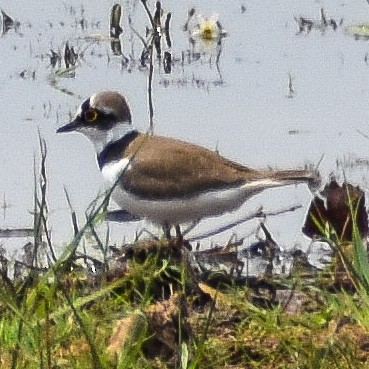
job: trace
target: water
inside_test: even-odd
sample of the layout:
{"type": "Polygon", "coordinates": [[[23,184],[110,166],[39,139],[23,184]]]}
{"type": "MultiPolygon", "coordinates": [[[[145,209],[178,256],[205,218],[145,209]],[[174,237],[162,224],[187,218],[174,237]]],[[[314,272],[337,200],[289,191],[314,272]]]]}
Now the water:
{"type": "MultiPolygon", "coordinates": [[[[165,11],[172,11],[171,31],[173,56],[179,59],[189,48],[189,35],[182,30],[190,6],[196,5],[196,12],[208,18],[215,12],[228,35],[223,39],[218,71],[215,62],[217,47],[197,43],[198,51],[205,53],[199,61],[191,64],[176,62],[171,75],[167,76],[155,64],[154,89],[154,120],[156,133],[191,141],[218,151],[223,155],[252,167],[300,167],[307,163],[317,163],[324,154],[320,169],[324,181],[333,173],[339,179],[343,178],[343,166],[337,166],[337,161],[344,161],[344,171],[348,180],[368,191],[368,166],[355,164],[356,160],[368,158],[369,112],[369,65],[364,60],[369,47],[365,40],[356,40],[344,31],[346,25],[364,22],[369,14],[369,5],[363,1],[279,1],[249,2],[199,1],[195,4],[168,0],[163,4],[165,11]],[[302,16],[319,21],[322,6],[327,17],[344,23],[335,31],[329,27],[325,32],[315,29],[299,34],[294,17],[302,16]],[[289,94],[289,78],[292,78],[293,95],[289,94]]],[[[145,131],[148,127],[147,83],[148,71],[140,68],[137,62],[123,69],[121,57],[113,55],[109,42],[102,37],[108,35],[110,2],[92,1],[46,1],[17,3],[3,0],[1,9],[21,23],[16,30],[12,29],[0,38],[0,85],[2,116],[1,122],[0,153],[2,159],[2,175],[0,179],[0,200],[3,210],[0,222],[0,228],[32,227],[32,217],[34,185],[34,159],[38,171],[39,161],[38,131],[47,142],[48,203],[53,240],[60,251],[72,236],[69,211],[63,188],[67,189],[81,225],[84,220],[85,210],[103,187],[91,144],[81,135],[56,135],[56,129],[67,122],[82,101],[94,92],[104,89],[115,89],[124,93],[129,102],[136,127],[145,131]],[[50,66],[50,50],[63,51],[66,41],[80,54],[74,78],[54,77],[55,69],[50,66]]],[[[267,219],[266,224],[278,243],[288,249],[297,245],[306,247],[309,242],[300,231],[308,204],[312,196],[304,185],[270,190],[254,198],[234,214],[204,221],[192,231],[191,238],[204,231],[237,219],[263,205],[265,211],[272,211],[298,204],[302,204],[302,209],[267,219]]],[[[142,42],[129,30],[127,16],[131,16],[133,27],[144,37],[144,27],[149,24],[141,3],[136,1],[123,1],[124,54],[138,60],[142,42]]],[[[225,242],[235,233],[238,238],[249,236],[258,225],[256,220],[202,241],[202,246],[225,242]]],[[[125,225],[111,225],[112,242],[121,242],[123,234],[128,241],[146,224],[139,222],[125,225]]],[[[15,248],[25,241],[3,239],[4,246],[15,248]]]]}

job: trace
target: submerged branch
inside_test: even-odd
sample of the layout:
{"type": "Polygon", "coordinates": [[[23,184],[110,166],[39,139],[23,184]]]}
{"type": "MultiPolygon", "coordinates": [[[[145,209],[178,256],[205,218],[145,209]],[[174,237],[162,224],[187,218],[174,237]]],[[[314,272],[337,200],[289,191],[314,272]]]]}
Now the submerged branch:
{"type": "Polygon", "coordinates": [[[186,240],[189,242],[197,241],[206,238],[219,234],[236,226],[246,222],[255,218],[264,218],[268,216],[274,216],[288,212],[295,211],[303,206],[299,204],[294,205],[288,208],[278,210],[269,212],[264,212],[261,207],[257,210],[236,221],[209,231],[193,237],[186,240]]]}

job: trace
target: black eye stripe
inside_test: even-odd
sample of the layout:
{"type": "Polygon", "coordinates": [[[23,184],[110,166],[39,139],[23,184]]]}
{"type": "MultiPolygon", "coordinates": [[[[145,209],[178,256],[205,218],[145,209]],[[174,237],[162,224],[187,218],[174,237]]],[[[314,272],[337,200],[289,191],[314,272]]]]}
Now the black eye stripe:
{"type": "Polygon", "coordinates": [[[82,111],[87,111],[90,107],[90,98],[87,99],[82,103],[81,108],[82,111]]]}
{"type": "Polygon", "coordinates": [[[114,114],[108,114],[100,110],[96,109],[90,107],[87,100],[81,105],[82,111],[80,116],[80,120],[83,126],[92,127],[92,126],[96,129],[101,131],[105,131],[110,129],[115,124],[117,120],[114,114]],[[86,108],[88,109],[83,109],[86,108]]]}

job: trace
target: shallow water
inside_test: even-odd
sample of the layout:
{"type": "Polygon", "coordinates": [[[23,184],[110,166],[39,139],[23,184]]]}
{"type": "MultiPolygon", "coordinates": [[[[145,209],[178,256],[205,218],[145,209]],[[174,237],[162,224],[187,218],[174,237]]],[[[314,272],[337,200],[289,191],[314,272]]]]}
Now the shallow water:
{"type": "MultiPolygon", "coordinates": [[[[307,163],[316,163],[324,156],[319,168],[325,182],[332,173],[340,180],[344,174],[348,180],[368,191],[368,167],[365,163],[357,164],[357,159],[368,159],[369,113],[369,65],[366,61],[368,43],[348,35],[344,29],[347,25],[365,22],[369,14],[369,5],[362,1],[294,1],[234,2],[214,1],[180,2],[167,0],[163,3],[164,11],[172,11],[171,32],[173,57],[179,59],[189,48],[189,34],[182,30],[190,7],[195,6],[197,12],[208,18],[215,12],[229,36],[223,38],[218,70],[215,63],[217,53],[216,46],[195,44],[201,60],[174,64],[172,74],[166,76],[156,63],[153,89],[155,133],[183,139],[219,150],[222,155],[252,167],[300,167],[307,163]],[[335,31],[331,28],[299,33],[294,17],[302,16],[319,22],[322,6],[327,17],[343,23],[335,31]],[[292,80],[293,93],[289,93],[289,76],[292,80]]],[[[122,57],[113,55],[109,42],[100,36],[108,36],[110,2],[50,1],[17,3],[3,0],[2,9],[20,23],[18,29],[11,29],[0,38],[0,85],[2,116],[1,122],[0,153],[2,160],[2,175],[0,179],[0,200],[3,210],[0,222],[0,228],[32,226],[34,182],[33,168],[34,156],[39,166],[38,131],[47,142],[48,201],[53,240],[60,247],[72,237],[69,211],[62,186],[67,188],[80,222],[84,222],[84,211],[103,187],[91,144],[81,135],[56,135],[56,129],[68,120],[82,101],[94,92],[104,89],[115,89],[124,93],[130,103],[135,125],[142,130],[148,129],[147,85],[148,71],[138,67],[141,42],[128,28],[128,13],[134,27],[143,37],[148,21],[140,1],[123,1],[123,53],[137,61],[122,68],[122,57]],[[80,55],[74,77],[55,77],[55,68],[50,67],[50,50],[62,52],[67,41],[80,55]]],[[[311,195],[304,186],[272,189],[252,199],[236,213],[204,221],[191,232],[192,238],[206,230],[239,218],[263,205],[266,212],[299,204],[303,205],[302,209],[267,219],[266,224],[278,243],[287,248],[309,243],[300,230],[311,195]]],[[[201,242],[205,247],[215,242],[225,242],[235,233],[240,238],[252,234],[259,223],[255,220],[201,242]]],[[[129,241],[145,223],[137,223],[111,226],[112,239],[120,243],[123,234],[129,241]]],[[[3,240],[4,246],[22,244],[24,240],[3,240]]]]}

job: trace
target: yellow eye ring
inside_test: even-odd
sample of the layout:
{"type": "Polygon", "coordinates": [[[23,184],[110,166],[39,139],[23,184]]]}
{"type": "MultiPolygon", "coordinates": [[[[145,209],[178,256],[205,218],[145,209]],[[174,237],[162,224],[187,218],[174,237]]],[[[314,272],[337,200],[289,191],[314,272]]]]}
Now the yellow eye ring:
{"type": "Polygon", "coordinates": [[[92,109],[89,109],[84,112],[84,114],[85,120],[89,122],[93,122],[98,118],[98,114],[96,110],[92,109]]]}

